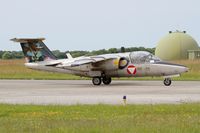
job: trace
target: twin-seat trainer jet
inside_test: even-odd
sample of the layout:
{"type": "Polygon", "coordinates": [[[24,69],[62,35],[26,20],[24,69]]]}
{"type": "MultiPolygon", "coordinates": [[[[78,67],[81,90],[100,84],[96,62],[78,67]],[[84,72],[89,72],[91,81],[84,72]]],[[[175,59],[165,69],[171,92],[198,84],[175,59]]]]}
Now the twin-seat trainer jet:
{"type": "Polygon", "coordinates": [[[182,65],[165,62],[156,57],[150,53],[145,51],[130,52],[124,53],[108,54],[92,56],[83,56],[74,58],[68,53],[66,59],[57,59],[55,56],[47,47],[43,42],[44,38],[30,39],[21,39],[13,38],[12,41],[20,43],[26,60],[25,66],[29,68],[38,70],[55,72],[71,74],[87,77],[91,77],[93,85],[99,85],[103,82],[105,85],[109,85],[111,82],[111,78],[116,77],[139,77],[152,76],[150,77],[159,76],[164,76],[164,85],[169,86],[171,85],[171,77],[178,76],[182,73],[187,72],[188,68],[182,65]]]}

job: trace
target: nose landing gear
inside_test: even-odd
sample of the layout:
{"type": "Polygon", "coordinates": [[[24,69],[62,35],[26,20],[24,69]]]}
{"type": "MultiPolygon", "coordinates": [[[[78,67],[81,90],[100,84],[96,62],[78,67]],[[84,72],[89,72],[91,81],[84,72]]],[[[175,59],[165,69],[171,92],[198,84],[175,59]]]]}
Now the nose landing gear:
{"type": "Polygon", "coordinates": [[[171,80],[170,78],[165,78],[164,81],[164,85],[166,86],[170,86],[172,81],[171,80]]]}

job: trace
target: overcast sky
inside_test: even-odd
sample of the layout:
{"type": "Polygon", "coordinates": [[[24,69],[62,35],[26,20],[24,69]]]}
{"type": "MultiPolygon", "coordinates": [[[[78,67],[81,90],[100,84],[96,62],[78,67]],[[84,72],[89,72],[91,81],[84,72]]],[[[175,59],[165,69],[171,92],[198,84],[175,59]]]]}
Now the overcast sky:
{"type": "Polygon", "coordinates": [[[113,47],[120,48],[121,46],[130,47],[134,46],[155,47],[160,38],[168,34],[168,30],[185,30],[199,42],[200,42],[200,0],[0,0],[0,50],[22,50],[18,44],[9,41],[9,39],[16,37],[24,37],[22,38],[31,37],[35,38],[38,37],[45,37],[46,39],[45,43],[49,48],[54,50],[57,49],[62,51],[71,50],[88,50],[107,49],[113,47]]]}

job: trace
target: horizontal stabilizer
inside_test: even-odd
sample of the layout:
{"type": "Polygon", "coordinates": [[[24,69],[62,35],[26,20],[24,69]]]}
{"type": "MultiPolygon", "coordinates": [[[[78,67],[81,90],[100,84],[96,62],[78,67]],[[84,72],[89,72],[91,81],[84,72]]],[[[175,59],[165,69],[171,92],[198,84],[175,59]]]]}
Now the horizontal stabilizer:
{"type": "Polygon", "coordinates": [[[9,40],[11,40],[11,41],[23,43],[33,42],[37,42],[45,40],[45,38],[14,38],[9,40]]]}

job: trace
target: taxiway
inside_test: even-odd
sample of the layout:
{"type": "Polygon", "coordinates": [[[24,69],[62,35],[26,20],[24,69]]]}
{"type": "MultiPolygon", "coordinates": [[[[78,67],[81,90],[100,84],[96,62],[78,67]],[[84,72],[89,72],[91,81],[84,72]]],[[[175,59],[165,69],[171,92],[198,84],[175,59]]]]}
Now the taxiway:
{"type": "Polygon", "coordinates": [[[200,102],[200,81],[173,81],[172,85],[168,87],[163,85],[162,81],[126,81],[120,80],[114,81],[109,85],[93,86],[90,80],[0,80],[0,103],[23,104],[37,104],[41,105],[48,104],[59,104],[63,105],[82,104],[122,104],[123,102],[122,98],[125,94],[127,97],[127,104],[149,104],[166,103],[170,103],[195,102],[200,102]]]}

